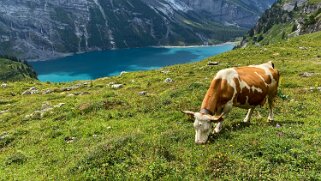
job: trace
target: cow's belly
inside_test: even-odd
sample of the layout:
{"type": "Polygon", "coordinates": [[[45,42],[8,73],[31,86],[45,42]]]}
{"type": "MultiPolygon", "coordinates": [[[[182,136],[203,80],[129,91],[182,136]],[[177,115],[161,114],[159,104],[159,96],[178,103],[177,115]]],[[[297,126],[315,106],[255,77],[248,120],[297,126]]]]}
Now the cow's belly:
{"type": "Polygon", "coordinates": [[[253,108],[257,106],[263,106],[266,101],[266,94],[262,93],[254,92],[253,93],[241,94],[236,95],[235,100],[234,99],[233,104],[234,106],[246,109],[253,108]]]}

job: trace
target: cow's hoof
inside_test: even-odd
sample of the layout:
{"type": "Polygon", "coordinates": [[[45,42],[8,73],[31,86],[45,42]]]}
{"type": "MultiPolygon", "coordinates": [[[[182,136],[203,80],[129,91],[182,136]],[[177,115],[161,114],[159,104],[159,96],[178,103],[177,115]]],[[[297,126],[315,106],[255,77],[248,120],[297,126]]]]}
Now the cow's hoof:
{"type": "Polygon", "coordinates": [[[221,129],[214,129],[213,132],[213,134],[217,134],[220,133],[221,129]]]}
{"type": "Polygon", "coordinates": [[[268,119],[267,122],[269,123],[273,123],[274,121],[274,119],[268,119]]]}

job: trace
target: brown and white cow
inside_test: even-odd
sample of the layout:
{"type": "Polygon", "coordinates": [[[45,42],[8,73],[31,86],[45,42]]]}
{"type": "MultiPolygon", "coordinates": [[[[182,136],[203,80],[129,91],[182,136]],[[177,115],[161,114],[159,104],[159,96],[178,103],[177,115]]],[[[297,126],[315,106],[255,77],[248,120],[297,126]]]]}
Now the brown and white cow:
{"type": "Polygon", "coordinates": [[[243,122],[249,122],[255,106],[263,106],[267,98],[269,107],[269,112],[268,121],[273,121],[273,113],[272,109],[274,97],[277,95],[277,91],[279,78],[279,74],[278,70],[274,69],[274,65],[271,61],[263,64],[224,69],[219,71],[215,76],[211,83],[209,88],[203,100],[200,112],[183,111],[187,114],[195,117],[194,127],[196,132],[195,137],[195,142],[198,144],[205,144],[212,130],[212,123],[218,123],[212,132],[219,133],[222,127],[223,118],[229,113],[233,106],[248,109],[248,112],[243,122]]]}

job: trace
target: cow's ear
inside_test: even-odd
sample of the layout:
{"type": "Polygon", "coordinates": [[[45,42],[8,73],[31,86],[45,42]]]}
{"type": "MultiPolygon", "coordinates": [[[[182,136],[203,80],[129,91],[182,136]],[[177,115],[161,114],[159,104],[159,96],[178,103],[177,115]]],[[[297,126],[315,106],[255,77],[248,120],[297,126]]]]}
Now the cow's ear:
{"type": "Polygon", "coordinates": [[[195,112],[189,111],[181,111],[184,113],[189,116],[189,117],[194,118],[194,116],[195,112]]]}
{"type": "Polygon", "coordinates": [[[221,115],[219,116],[209,116],[209,121],[215,123],[217,123],[223,121],[223,119],[221,115]]]}

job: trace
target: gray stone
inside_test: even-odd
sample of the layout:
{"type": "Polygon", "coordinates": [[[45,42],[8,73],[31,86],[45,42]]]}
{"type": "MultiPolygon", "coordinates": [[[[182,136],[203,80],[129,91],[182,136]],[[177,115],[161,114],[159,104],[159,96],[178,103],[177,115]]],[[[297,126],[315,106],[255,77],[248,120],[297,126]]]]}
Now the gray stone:
{"type": "Polygon", "coordinates": [[[138,93],[139,95],[143,96],[147,95],[147,91],[142,91],[138,93]]]}
{"type": "Polygon", "coordinates": [[[65,137],[65,139],[64,139],[66,143],[74,143],[72,142],[76,141],[76,137],[65,137]]]}
{"type": "Polygon", "coordinates": [[[3,88],[6,88],[8,85],[5,83],[1,84],[2,89],[3,88]]]}
{"type": "Polygon", "coordinates": [[[211,66],[219,65],[219,62],[207,62],[209,63],[206,65],[211,66]]]}
{"type": "Polygon", "coordinates": [[[52,108],[52,107],[49,102],[46,102],[42,104],[41,110],[46,110],[52,108]]]}
{"type": "Polygon", "coordinates": [[[302,77],[311,77],[315,75],[315,73],[313,72],[305,72],[298,74],[302,77]]]}
{"type": "Polygon", "coordinates": [[[121,76],[128,73],[130,72],[123,71],[120,73],[120,77],[121,76]]]}
{"type": "Polygon", "coordinates": [[[114,89],[118,89],[123,88],[124,85],[122,84],[114,84],[110,86],[114,89]]]}
{"type": "Polygon", "coordinates": [[[48,89],[44,90],[43,89],[42,94],[49,94],[53,92],[52,90],[48,89]]]}
{"type": "Polygon", "coordinates": [[[167,74],[171,71],[166,70],[162,70],[161,73],[167,74]]]}
{"type": "Polygon", "coordinates": [[[39,91],[36,87],[32,87],[22,93],[22,95],[27,95],[38,94],[39,92],[39,91]]]}
{"type": "Polygon", "coordinates": [[[55,104],[54,108],[59,108],[65,105],[65,103],[60,103],[56,105],[55,104]]]}
{"type": "Polygon", "coordinates": [[[169,78],[167,78],[163,81],[166,83],[172,83],[173,81],[173,79],[169,78]]]}
{"type": "Polygon", "coordinates": [[[2,110],[4,111],[0,111],[0,115],[8,112],[8,110],[2,110]]]}

